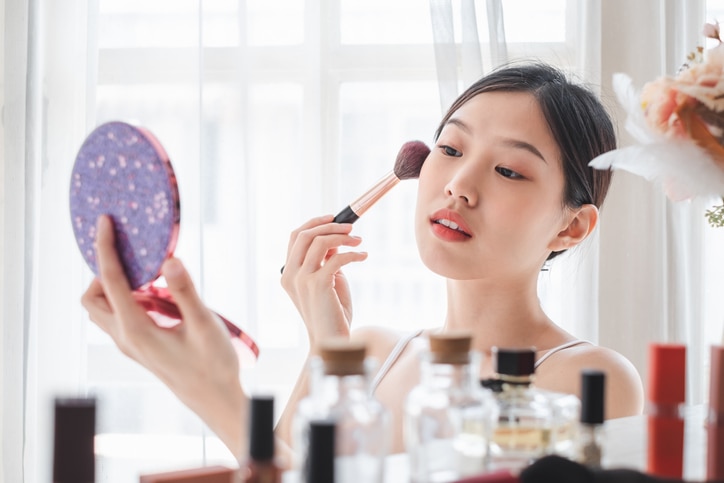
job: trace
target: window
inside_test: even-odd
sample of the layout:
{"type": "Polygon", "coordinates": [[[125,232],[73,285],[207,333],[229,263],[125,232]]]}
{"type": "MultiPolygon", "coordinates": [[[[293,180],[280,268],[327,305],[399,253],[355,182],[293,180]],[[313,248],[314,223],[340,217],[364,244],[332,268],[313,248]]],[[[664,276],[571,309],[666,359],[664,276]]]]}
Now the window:
{"type": "MultiPolygon", "coordinates": [[[[339,211],[391,169],[398,150],[407,140],[418,139],[430,144],[440,113],[428,3],[415,0],[274,1],[254,0],[99,0],[97,43],[99,48],[95,124],[115,119],[131,120],[153,131],[169,153],[180,184],[182,220],[177,254],[185,261],[208,304],[251,333],[263,350],[254,370],[244,370],[243,383],[250,390],[272,390],[277,396],[279,414],[306,355],[305,329],[279,284],[279,269],[283,265],[290,231],[312,216],[339,211]]],[[[124,358],[101,331],[91,326],[88,350],[88,385],[100,396],[99,445],[101,481],[128,481],[143,472],[233,460],[230,454],[174,396],[134,363],[124,358]]],[[[349,266],[355,305],[355,325],[380,324],[403,329],[440,324],[444,310],[444,281],[430,274],[418,260],[412,229],[415,182],[403,182],[358,221],[355,228],[371,255],[368,263],[349,266]]],[[[543,3],[532,1],[506,3],[506,26],[512,55],[552,56],[568,65],[575,31],[568,28],[570,12],[566,0],[543,3]]],[[[480,17],[480,39],[486,39],[483,21],[480,17]]]]}

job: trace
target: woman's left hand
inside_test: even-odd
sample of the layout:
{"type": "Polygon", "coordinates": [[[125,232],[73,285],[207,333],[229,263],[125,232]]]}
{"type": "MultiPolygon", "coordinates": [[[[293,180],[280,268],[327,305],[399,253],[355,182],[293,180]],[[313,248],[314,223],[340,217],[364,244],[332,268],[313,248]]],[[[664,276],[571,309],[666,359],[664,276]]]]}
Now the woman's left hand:
{"type": "Polygon", "coordinates": [[[230,449],[238,459],[246,455],[246,415],[248,400],[241,387],[239,376],[239,359],[231,343],[228,332],[223,323],[199,298],[190,276],[179,259],[171,258],[162,266],[162,274],[166,279],[168,288],[182,315],[182,322],[170,329],[157,326],[135,299],[116,252],[111,219],[104,216],[99,219],[96,244],[99,275],[90,285],[82,298],[82,304],[88,310],[91,320],[109,335],[123,353],[149,370],[171,389],[182,402],[199,415],[230,449]]]}

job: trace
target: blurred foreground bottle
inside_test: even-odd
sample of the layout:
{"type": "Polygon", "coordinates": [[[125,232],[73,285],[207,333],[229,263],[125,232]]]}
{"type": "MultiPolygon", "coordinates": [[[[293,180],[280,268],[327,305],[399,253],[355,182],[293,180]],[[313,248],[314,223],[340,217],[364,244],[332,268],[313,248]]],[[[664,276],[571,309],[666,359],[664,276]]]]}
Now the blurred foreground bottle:
{"type": "Polygon", "coordinates": [[[480,356],[471,350],[471,336],[467,333],[430,334],[428,352],[423,353],[421,364],[421,381],[409,394],[405,402],[404,437],[410,465],[410,481],[417,483],[447,482],[467,476],[477,474],[487,469],[489,440],[494,422],[497,417],[497,407],[490,392],[478,385],[480,356]]]}
{"type": "Polygon", "coordinates": [[[96,399],[92,398],[57,398],[54,402],[53,483],[95,483],[95,465],[94,442],[96,427],[96,399]]]}
{"type": "Polygon", "coordinates": [[[306,461],[310,420],[332,418],[336,424],[336,479],[345,483],[378,483],[383,481],[385,458],[388,454],[391,436],[391,423],[389,411],[369,393],[370,371],[374,366],[374,362],[366,358],[366,347],[362,344],[339,338],[333,338],[322,343],[320,356],[310,360],[311,379],[309,396],[300,401],[293,421],[293,444],[297,458],[306,461]]]}
{"type": "Polygon", "coordinates": [[[499,409],[499,417],[491,442],[491,470],[507,469],[517,471],[522,469],[537,459],[552,452],[554,447],[554,414],[553,398],[533,386],[535,366],[535,348],[515,349],[493,348],[496,376],[500,381],[500,392],[495,393],[499,409]]]}

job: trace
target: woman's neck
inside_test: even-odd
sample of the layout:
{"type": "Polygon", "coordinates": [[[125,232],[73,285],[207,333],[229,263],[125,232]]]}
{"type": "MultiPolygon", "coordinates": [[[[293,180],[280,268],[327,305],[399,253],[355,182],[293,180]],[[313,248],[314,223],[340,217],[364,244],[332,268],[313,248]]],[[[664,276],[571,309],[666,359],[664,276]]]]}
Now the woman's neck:
{"type": "Polygon", "coordinates": [[[447,285],[448,304],[444,330],[456,330],[463,329],[471,331],[473,335],[473,349],[489,355],[491,347],[521,347],[539,345],[559,330],[545,314],[540,305],[537,293],[537,281],[526,285],[495,283],[480,280],[466,281],[448,280],[447,285]]]}

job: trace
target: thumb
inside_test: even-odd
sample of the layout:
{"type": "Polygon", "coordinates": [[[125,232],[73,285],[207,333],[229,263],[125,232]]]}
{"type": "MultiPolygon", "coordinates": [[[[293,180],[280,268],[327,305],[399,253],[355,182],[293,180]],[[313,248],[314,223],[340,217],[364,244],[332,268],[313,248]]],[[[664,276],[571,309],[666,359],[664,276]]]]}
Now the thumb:
{"type": "Polygon", "coordinates": [[[177,305],[181,313],[182,318],[186,324],[192,325],[197,324],[201,319],[210,317],[210,312],[204,304],[197,292],[189,274],[179,259],[172,257],[165,261],[162,267],[161,272],[166,280],[169,291],[177,305]]]}

